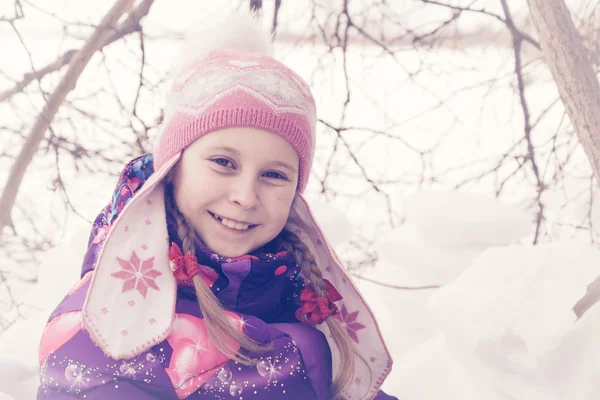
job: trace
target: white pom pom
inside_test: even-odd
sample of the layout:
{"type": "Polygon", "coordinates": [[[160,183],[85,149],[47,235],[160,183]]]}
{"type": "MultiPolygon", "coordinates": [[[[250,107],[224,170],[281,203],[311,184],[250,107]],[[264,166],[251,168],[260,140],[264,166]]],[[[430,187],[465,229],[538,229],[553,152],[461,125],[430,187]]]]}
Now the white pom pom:
{"type": "Polygon", "coordinates": [[[172,79],[184,70],[194,61],[215,50],[238,50],[251,53],[258,53],[272,56],[272,37],[270,33],[262,24],[258,16],[248,13],[236,12],[231,14],[224,20],[210,24],[203,21],[202,28],[191,32],[183,43],[173,62],[171,73],[172,79]]]}

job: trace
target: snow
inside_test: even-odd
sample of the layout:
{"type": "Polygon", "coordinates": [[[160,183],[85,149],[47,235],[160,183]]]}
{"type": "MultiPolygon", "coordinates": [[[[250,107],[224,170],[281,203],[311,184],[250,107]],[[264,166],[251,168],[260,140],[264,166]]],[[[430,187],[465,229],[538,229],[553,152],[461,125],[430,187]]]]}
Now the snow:
{"type": "Polygon", "coordinates": [[[538,399],[562,398],[561,386],[570,386],[570,382],[559,382],[556,377],[565,378],[564,370],[568,360],[579,356],[578,351],[564,344],[567,334],[577,326],[577,320],[572,308],[585,293],[587,285],[597,277],[600,263],[600,251],[582,244],[565,242],[533,246],[512,246],[492,248],[481,254],[465,272],[452,284],[442,289],[431,298],[429,305],[432,314],[447,337],[448,348],[475,377],[509,398],[538,399]],[[561,359],[560,363],[550,361],[554,359],[561,359]]]}
{"type": "Polygon", "coordinates": [[[482,250],[475,248],[470,249],[445,247],[430,251],[432,247],[419,233],[416,227],[411,223],[407,223],[400,228],[388,231],[381,235],[375,247],[381,259],[385,261],[375,269],[374,274],[382,279],[400,285],[407,285],[407,284],[424,286],[433,285],[439,285],[453,282],[482,250]]]}
{"type": "Polygon", "coordinates": [[[525,211],[483,194],[470,193],[464,192],[423,191],[419,192],[405,200],[403,204],[407,219],[412,220],[419,233],[429,241],[432,246],[443,248],[447,247],[460,248],[478,248],[496,245],[505,245],[513,243],[531,230],[531,222],[525,211]]]}
{"type": "Polygon", "coordinates": [[[534,365],[535,359],[557,343],[577,319],[571,308],[586,292],[586,285],[597,277],[600,263],[600,251],[578,243],[563,242],[532,246],[517,246],[492,248],[481,254],[467,270],[452,284],[440,290],[430,301],[430,305],[444,330],[463,339],[471,351],[485,343],[497,341],[514,343],[514,351],[507,353],[508,346],[504,347],[503,358],[514,359],[522,358],[523,364],[534,365]],[[502,299],[502,306],[498,307],[498,299],[502,299]],[[460,314],[452,311],[460,309],[460,314]],[[500,325],[505,331],[497,329],[500,325]]]}
{"type": "Polygon", "coordinates": [[[600,386],[598,382],[600,371],[600,341],[591,339],[597,337],[600,327],[600,307],[595,306],[589,310],[569,331],[562,341],[560,346],[548,354],[544,361],[553,367],[548,369],[548,375],[555,380],[557,388],[564,396],[579,399],[598,399],[600,395],[600,386]]]}
{"type": "Polygon", "coordinates": [[[73,285],[77,283],[84,253],[86,249],[90,226],[82,224],[75,235],[63,246],[52,249],[46,255],[40,266],[37,285],[27,293],[23,302],[30,307],[21,307],[25,310],[25,318],[13,325],[0,335],[0,400],[29,400],[35,398],[39,383],[38,345],[43,329],[50,314],[73,285]]]}
{"type": "Polygon", "coordinates": [[[396,362],[391,376],[382,387],[400,398],[438,399],[531,400],[551,400],[555,399],[586,400],[597,399],[599,394],[600,346],[594,339],[600,323],[600,306],[594,305],[578,321],[572,307],[585,295],[588,286],[600,275],[600,252],[587,244],[576,242],[558,242],[535,246],[518,244],[518,240],[529,233],[529,224],[522,210],[494,199],[468,193],[448,192],[422,192],[404,202],[409,222],[402,228],[382,236],[377,246],[383,260],[368,276],[380,282],[411,286],[441,284],[442,288],[435,290],[405,291],[379,287],[368,282],[358,281],[369,302],[375,295],[383,300],[377,305],[393,310],[395,323],[384,322],[381,326],[396,362]],[[418,344],[418,332],[423,334],[418,344]]]}
{"type": "MultiPolygon", "coordinates": [[[[381,257],[375,268],[358,272],[370,281],[357,278],[356,282],[375,313],[395,361],[394,368],[383,389],[399,398],[427,400],[515,400],[597,400],[600,395],[600,341],[594,339],[600,329],[600,306],[594,305],[578,320],[572,309],[600,274],[600,251],[587,244],[573,241],[550,243],[536,246],[519,244],[519,240],[529,233],[529,224],[520,208],[479,195],[451,192],[424,192],[407,200],[404,205],[409,215],[406,225],[381,235],[376,247],[381,257]],[[382,286],[372,281],[399,286],[418,286],[441,285],[438,289],[405,290],[382,286]]],[[[34,399],[38,381],[37,346],[45,321],[55,305],[77,280],[89,228],[84,225],[68,244],[49,253],[40,269],[40,282],[27,296],[26,302],[32,306],[27,318],[14,325],[0,337],[0,395],[0,399],[34,399]]],[[[313,202],[314,212],[333,245],[341,245],[350,238],[351,225],[344,214],[325,204],[313,202]]]]}
{"type": "Polygon", "coordinates": [[[352,237],[353,231],[353,226],[343,213],[338,210],[330,204],[317,199],[317,198],[307,196],[306,200],[310,204],[313,215],[319,223],[324,232],[323,232],[330,245],[335,246],[345,243],[352,237]]]}

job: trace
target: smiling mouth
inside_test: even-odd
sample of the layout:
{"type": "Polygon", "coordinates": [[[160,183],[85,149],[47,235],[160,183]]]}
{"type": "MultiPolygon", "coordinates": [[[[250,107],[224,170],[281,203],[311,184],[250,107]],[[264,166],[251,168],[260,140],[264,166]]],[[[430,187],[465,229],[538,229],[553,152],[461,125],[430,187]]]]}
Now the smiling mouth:
{"type": "Polygon", "coordinates": [[[258,225],[240,222],[222,217],[209,211],[208,212],[214,219],[218,221],[223,225],[231,229],[238,231],[246,231],[253,228],[258,225]]]}

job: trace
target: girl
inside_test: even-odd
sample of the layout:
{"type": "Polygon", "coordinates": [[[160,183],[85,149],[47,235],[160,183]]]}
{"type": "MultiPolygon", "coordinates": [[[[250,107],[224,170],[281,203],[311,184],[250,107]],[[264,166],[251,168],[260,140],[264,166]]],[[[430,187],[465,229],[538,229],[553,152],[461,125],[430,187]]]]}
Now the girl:
{"type": "Polygon", "coordinates": [[[292,71],[268,55],[269,38],[249,16],[222,25],[236,25],[236,32],[217,32],[204,49],[196,42],[183,53],[190,60],[177,70],[154,152],[127,163],[109,204],[95,220],[80,280],[51,315],[40,344],[41,383],[37,399],[332,399],[392,398],[378,390],[393,364],[373,316],[341,266],[315,222],[302,195],[308,181],[315,145],[315,104],[308,85],[292,71]]]}

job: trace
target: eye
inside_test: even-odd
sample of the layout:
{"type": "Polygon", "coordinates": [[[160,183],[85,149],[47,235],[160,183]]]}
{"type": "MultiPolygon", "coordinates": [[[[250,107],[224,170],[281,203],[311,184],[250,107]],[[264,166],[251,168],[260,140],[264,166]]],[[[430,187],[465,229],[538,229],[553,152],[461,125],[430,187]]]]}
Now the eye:
{"type": "Polygon", "coordinates": [[[264,172],[263,176],[268,177],[266,178],[285,180],[289,180],[286,176],[281,173],[274,171],[264,172]]]}
{"type": "Polygon", "coordinates": [[[212,160],[215,163],[221,166],[228,168],[233,168],[235,167],[231,161],[225,158],[216,158],[212,160]]]}

